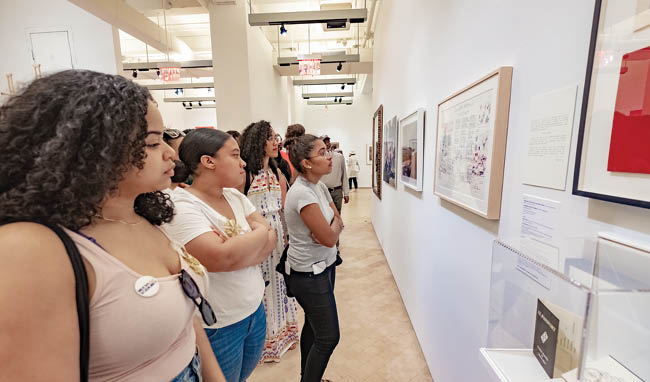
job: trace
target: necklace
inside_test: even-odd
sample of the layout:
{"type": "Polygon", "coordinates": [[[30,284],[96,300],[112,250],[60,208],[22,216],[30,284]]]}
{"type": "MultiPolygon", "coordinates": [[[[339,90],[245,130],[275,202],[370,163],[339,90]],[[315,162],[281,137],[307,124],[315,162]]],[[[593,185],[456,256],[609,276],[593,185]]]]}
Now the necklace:
{"type": "Polygon", "coordinates": [[[117,219],[112,219],[104,217],[98,214],[94,216],[96,217],[103,220],[111,222],[116,222],[127,225],[132,226],[138,225],[147,220],[143,218],[141,218],[141,220],[135,223],[132,223],[117,219]]]}

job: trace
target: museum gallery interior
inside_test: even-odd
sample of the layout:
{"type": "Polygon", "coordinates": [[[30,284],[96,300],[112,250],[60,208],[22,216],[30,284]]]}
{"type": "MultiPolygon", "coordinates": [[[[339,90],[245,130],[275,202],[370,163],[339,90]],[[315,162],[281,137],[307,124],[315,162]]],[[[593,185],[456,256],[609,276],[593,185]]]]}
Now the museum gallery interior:
{"type": "MultiPolygon", "coordinates": [[[[328,135],[346,157],[356,152],[359,188],[341,212],[348,230],[342,238],[340,275],[370,272],[369,261],[354,263],[371,251],[356,240],[367,230],[390,277],[358,287],[343,281],[337,285],[337,300],[367,287],[369,299],[385,290],[395,290],[396,301],[375,304],[397,308],[413,340],[414,353],[423,360],[421,372],[401,371],[393,364],[381,371],[353,367],[356,357],[376,357],[384,350],[355,347],[346,330],[367,328],[368,345],[388,346],[371,338],[392,316],[391,310],[367,312],[346,320],[344,305],[340,306],[342,337],[337,351],[348,355],[330,360],[329,375],[333,381],[535,382],[540,381],[650,381],[650,34],[650,0],[453,0],[3,0],[0,4],[0,105],[34,79],[63,69],[86,69],[123,76],[149,89],[168,128],[181,130],[199,128],[241,131],[253,121],[267,120],[282,137],[289,125],[300,123],[314,136],[328,135]]],[[[259,366],[249,381],[288,381],[277,370],[285,366],[297,374],[301,364],[291,350],[279,364],[259,366]]]]}

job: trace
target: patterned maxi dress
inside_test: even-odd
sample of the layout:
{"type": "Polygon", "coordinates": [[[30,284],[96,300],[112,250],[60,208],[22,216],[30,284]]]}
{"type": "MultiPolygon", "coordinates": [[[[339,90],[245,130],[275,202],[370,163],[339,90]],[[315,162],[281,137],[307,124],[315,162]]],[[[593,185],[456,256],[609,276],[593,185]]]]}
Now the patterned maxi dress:
{"type": "Polygon", "coordinates": [[[298,342],[299,334],[297,319],[297,304],[295,298],[287,298],[286,293],[286,287],[283,277],[275,270],[286,244],[285,227],[282,205],[282,194],[279,181],[273,172],[261,170],[251,181],[247,197],[276,231],[277,235],[277,246],[269,257],[261,265],[266,286],[263,301],[267,316],[267,325],[266,340],[261,362],[279,362],[282,355],[294,344],[298,342]]]}

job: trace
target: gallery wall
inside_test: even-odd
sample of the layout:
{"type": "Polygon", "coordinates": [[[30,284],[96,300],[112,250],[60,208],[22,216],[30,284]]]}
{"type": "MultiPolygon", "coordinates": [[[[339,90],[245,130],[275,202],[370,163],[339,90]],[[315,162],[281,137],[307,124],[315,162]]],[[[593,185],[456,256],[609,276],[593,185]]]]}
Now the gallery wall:
{"type": "Polygon", "coordinates": [[[352,105],[329,105],[326,109],[325,106],[308,105],[306,100],[302,99],[300,87],[296,87],[294,95],[296,115],[295,122],[303,124],[307,133],[319,136],[326,134],[331,137],[332,142],[338,142],[347,159],[351,150],[355,151],[356,156],[359,163],[360,172],[357,178],[359,187],[371,187],[371,165],[367,165],[365,159],[366,145],[372,141],[372,133],[371,129],[372,121],[368,119],[368,115],[373,115],[372,94],[364,94],[359,90],[355,88],[355,95],[352,105]]]}
{"type": "MultiPolygon", "coordinates": [[[[383,200],[373,197],[373,224],[395,278],[435,382],[484,381],[486,373],[477,349],[486,345],[492,243],[497,238],[512,238],[520,236],[523,195],[528,194],[560,202],[556,229],[566,241],[594,236],[599,232],[612,232],[639,242],[650,242],[649,210],[572,196],[573,169],[594,5],[593,0],[567,1],[498,0],[414,1],[384,0],[378,17],[374,53],[373,109],[366,114],[366,126],[370,126],[372,115],[380,103],[384,108],[384,122],[396,115],[402,117],[421,107],[426,107],[424,192],[411,192],[398,183],[397,190],[383,183],[383,200]],[[439,102],[501,66],[514,67],[500,221],[489,221],[443,200],[433,194],[433,181],[437,106],[439,102]],[[534,96],[572,85],[578,87],[566,191],[522,185],[531,102],[534,96]]],[[[623,6],[635,7],[635,0],[625,0],[623,6]]]]}
{"type": "Polygon", "coordinates": [[[109,73],[116,73],[116,64],[113,46],[113,34],[111,26],[80,8],[64,0],[36,0],[32,1],[10,0],[3,0],[0,5],[0,46],[2,46],[2,59],[0,59],[0,91],[7,93],[6,74],[13,73],[14,80],[17,85],[31,81],[34,77],[27,32],[28,30],[48,28],[64,29],[69,28],[72,36],[73,59],[75,63],[75,68],[88,69],[109,73]]]}

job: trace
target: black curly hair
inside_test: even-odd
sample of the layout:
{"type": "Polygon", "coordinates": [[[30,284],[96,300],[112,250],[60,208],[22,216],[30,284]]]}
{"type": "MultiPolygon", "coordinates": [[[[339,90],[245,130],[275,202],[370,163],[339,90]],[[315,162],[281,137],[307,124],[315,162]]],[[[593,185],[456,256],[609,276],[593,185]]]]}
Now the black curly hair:
{"type": "MultiPolygon", "coordinates": [[[[147,124],[146,117],[149,102],[152,98],[148,90],[123,77],[84,70],[66,70],[35,80],[0,107],[0,214],[0,224],[16,221],[31,221],[59,225],[76,230],[88,225],[98,213],[105,197],[116,192],[126,173],[134,167],[142,169],[144,165],[147,124]]],[[[173,206],[168,195],[159,191],[137,196],[133,210],[157,226],[173,218],[173,206]]]]}
{"type": "MultiPolygon", "coordinates": [[[[241,157],[246,163],[246,169],[250,174],[257,175],[264,167],[265,148],[267,140],[271,138],[273,134],[272,126],[268,121],[262,120],[251,124],[245,128],[240,138],[240,145],[241,157]]],[[[269,165],[272,171],[277,175],[278,173],[275,158],[270,158],[269,165]]]]}

